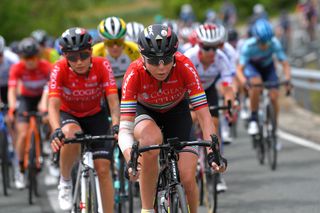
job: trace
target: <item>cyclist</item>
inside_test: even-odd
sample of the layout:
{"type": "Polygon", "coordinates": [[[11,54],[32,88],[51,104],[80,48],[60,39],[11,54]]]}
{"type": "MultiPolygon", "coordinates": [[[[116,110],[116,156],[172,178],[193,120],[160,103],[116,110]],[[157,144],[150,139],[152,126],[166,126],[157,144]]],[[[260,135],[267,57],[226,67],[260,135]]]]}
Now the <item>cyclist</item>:
{"type": "Polygon", "coordinates": [[[45,59],[51,63],[53,63],[59,60],[60,56],[58,52],[53,48],[48,47],[46,43],[47,43],[48,37],[46,31],[42,30],[36,30],[31,33],[31,37],[32,37],[39,43],[40,49],[40,57],[44,59],[45,59]]]}
{"type": "MultiPolygon", "coordinates": [[[[58,61],[55,65],[51,74],[49,89],[49,120],[51,125],[54,130],[51,139],[51,147],[55,153],[60,149],[60,169],[61,173],[58,198],[61,209],[66,210],[70,210],[72,206],[72,191],[71,170],[80,153],[80,144],[74,144],[63,145],[63,137],[69,138],[74,137],[75,133],[82,130],[85,133],[93,135],[103,135],[107,133],[109,128],[109,123],[107,114],[100,106],[101,99],[104,93],[108,102],[112,118],[113,132],[117,132],[119,121],[119,101],[116,84],[110,64],[106,59],[99,57],[92,57],[92,38],[88,32],[82,28],[70,28],[65,31],[60,38],[60,44],[64,58],[58,61]]],[[[113,144],[109,143],[97,143],[92,146],[94,165],[98,175],[104,212],[113,212],[113,204],[114,202],[112,182],[110,172],[110,162],[112,158],[112,152],[113,144]]]]}
{"type": "Polygon", "coordinates": [[[19,62],[19,58],[17,54],[14,53],[7,48],[5,46],[5,40],[0,34],[0,102],[7,104],[8,102],[7,98],[8,88],[8,84],[9,70],[12,65],[18,62],[19,62]]]}
{"type": "MultiPolygon", "coordinates": [[[[237,74],[241,83],[249,89],[249,93],[251,109],[251,116],[248,128],[248,132],[250,135],[254,135],[258,133],[258,126],[257,122],[258,118],[259,96],[261,92],[261,88],[250,88],[250,84],[258,84],[266,81],[277,82],[278,80],[273,59],[273,55],[275,55],[282,65],[286,80],[290,82],[291,76],[289,63],[278,39],[274,35],[271,24],[266,19],[261,19],[256,22],[253,27],[252,30],[254,37],[251,38],[245,41],[241,49],[238,67],[237,68],[237,74]]],[[[269,95],[277,115],[278,111],[278,86],[270,87],[269,95]]],[[[286,89],[290,89],[289,83],[286,89]]]]}
{"type": "Polygon", "coordinates": [[[21,114],[24,112],[37,111],[38,106],[43,90],[49,79],[49,74],[51,70],[51,64],[45,60],[40,59],[39,52],[39,45],[34,39],[29,37],[22,40],[19,44],[19,52],[21,57],[21,61],[15,64],[10,68],[8,86],[8,101],[9,105],[8,116],[10,122],[13,122],[14,118],[14,111],[17,111],[17,116],[15,125],[16,137],[16,149],[17,157],[19,161],[20,171],[17,171],[15,179],[15,184],[18,189],[25,188],[24,176],[23,159],[25,147],[24,148],[25,143],[24,142],[27,134],[28,126],[28,119],[21,114]],[[19,95],[17,99],[17,94],[19,95]]]}
{"type": "Polygon", "coordinates": [[[124,75],[126,70],[131,62],[137,59],[140,55],[137,45],[133,42],[129,41],[125,41],[125,37],[127,29],[126,24],[123,19],[116,17],[108,17],[100,22],[98,26],[98,31],[100,35],[104,40],[104,42],[101,42],[93,46],[93,56],[99,56],[106,57],[109,61],[111,65],[117,83],[119,98],[121,97],[121,91],[122,79],[124,75]]]}
{"type": "MultiPolygon", "coordinates": [[[[206,99],[201,83],[195,68],[190,60],[179,52],[176,52],[178,47],[178,40],[176,35],[169,27],[159,24],[155,24],[147,27],[144,31],[140,33],[138,43],[142,57],[131,64],[126,73],[122,89],[121,112],[119,138],[119,145],[126,160],[129,161],[130,157],[131,148],[135,138],[143,146],[163,143],[163,138],[178,137],[182,140],[189,140],[192,121],[187,100],[185,98],[187,93],[197,115],[203,131],[204,139],[210,140],[210,134],[215,133],[215,128],[210,116],[206,99]]],[[[141,175],[134,177],[132,175],[132,169],[129,168],[129,175],[132,180],[139,179],[142,208],[141,212],[153,212],[153,203],[155,194],[158,170],[158,151],[151,151],[141,156],[141,175]]],[[[198,204],[198,191],[195,176],[197,161],[197,155],[190,153],[181,153],[179,157],[180,159],[178,163],[182,182],[185,188],[190,209],[190,212],[196,212],[198,204]]],[[[227,168],[222,164],[220,168],[210,160],[213,154],[209,154],[209,164],[217,171],[222,172],[227,168]]],[[[192,150],[197,152],[197,148],[193,147],[188,148],[192,150]]]]}
{"type": "MultiPolygon", "coordinates": [[[[207,98],[209,106],[218,106],[218,88],[224,97],[226,101],[230,99],[233,103],[234,97],[234,93],[232,87],[232,83],[233,77],[232,68],[229,66],[230,62],[226,55],[219,49],[218,49],[225,37],[221,32],[220,28],[213,24],[205,24],[199,26],[196,30],[198,37],[198,45],[188,50],[185,54],[191,61],[194,65],[197,70],[207,98]]],[[[217,127],[222,124],[219,124],[218,112],[214,110],[210,110],[210,115],[211,113],[213,123],[217,127]]],[[[217,187],[218,191],[224,191],[228,189],[225,182],[222,178],[217,187]]],[[[227,140],[231,141],[230,135],[229,138],[225,137],[228,135],[222,133],[222,140],[227,140]]]]}
{"type": "Polygon", "coordinates": [[[144,30],[144,25],[140,23],[136,22],[129,22],[129,24],[128,22],[126,26],[127,30],[127,33],[125,38],[127,41],[131,41],[137,43],[138,41],[138,37],[140,32],[144,30]]]}

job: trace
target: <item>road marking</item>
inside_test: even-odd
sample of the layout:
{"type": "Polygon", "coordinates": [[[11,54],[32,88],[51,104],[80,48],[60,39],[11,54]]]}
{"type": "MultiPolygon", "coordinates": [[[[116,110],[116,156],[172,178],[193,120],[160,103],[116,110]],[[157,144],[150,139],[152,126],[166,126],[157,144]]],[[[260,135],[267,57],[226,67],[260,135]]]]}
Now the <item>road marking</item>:
{"type": "Polygon", "coordinates": [[[291,134],[280,130],[278,130],[278,135],[279,137],[290,141],[296,144],[304,146],[315,150],[320,151],[320,145],[315,142],[307,140],[308,139],[301,138],[297,136],[291,134]]]}

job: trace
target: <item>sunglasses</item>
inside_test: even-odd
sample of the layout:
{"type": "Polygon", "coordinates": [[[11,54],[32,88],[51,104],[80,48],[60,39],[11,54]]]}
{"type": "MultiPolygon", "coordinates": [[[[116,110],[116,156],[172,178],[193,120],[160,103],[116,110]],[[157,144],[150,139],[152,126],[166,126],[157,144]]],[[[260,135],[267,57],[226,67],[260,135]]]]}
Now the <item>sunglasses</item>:
{"type": "Polygon", "coordinates": [[[201,45],[201,49],[202,49],[207,52],[211,50],[213,50],[215,53],[218,48],[219,47],[214,46],[207,46],[203,45],[202,47],[201,45]]]}
{"type": "Polygon", "coordinates": [[[168,56],[163,58],[161,57],[157,57],[149,58],[145,57],[146,60],[148,64],[155,66],[161,65],[159,64],[162,63],[163,65],[167,65],[171,63],[172,62],[173,62],[174,57],[172,56],[168,56]]]}
{"type": "Polygon", "coordinates": [[[120,47],[123,46],[124,42],[124,41],[123,39],[117,39],[113,40],[105,40],[104,42],[105,46],[109,47],[113,47],[115,45],[120,47]]]}
{"type": "Polygon", "coordinates": [[[66,56],[67,60],[72,62],[76,62],[80,59],[82,61],[87,59],[91,56],[91,52],[75,52],[73,53],[67,53],[66,56]]]}
{"type": "Polygon", "coordinates": [[[21,58],[24,60],[27,61],[34,61],[38,59],[38,56],[25,56],[21,58]]]}

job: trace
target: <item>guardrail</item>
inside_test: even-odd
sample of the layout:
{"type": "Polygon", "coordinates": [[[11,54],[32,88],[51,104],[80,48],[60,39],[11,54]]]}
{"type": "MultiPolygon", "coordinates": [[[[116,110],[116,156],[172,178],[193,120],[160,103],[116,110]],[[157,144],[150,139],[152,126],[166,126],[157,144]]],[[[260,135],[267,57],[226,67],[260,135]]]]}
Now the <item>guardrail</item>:
{"type": "Polygon", "coordinates": [[[292,68],[291,72],[292,74],[292,83],[294,87],[294,97],[297,102],[306,109],[310,111],[320,113],[320,71],[300,68],[292,68]]]}

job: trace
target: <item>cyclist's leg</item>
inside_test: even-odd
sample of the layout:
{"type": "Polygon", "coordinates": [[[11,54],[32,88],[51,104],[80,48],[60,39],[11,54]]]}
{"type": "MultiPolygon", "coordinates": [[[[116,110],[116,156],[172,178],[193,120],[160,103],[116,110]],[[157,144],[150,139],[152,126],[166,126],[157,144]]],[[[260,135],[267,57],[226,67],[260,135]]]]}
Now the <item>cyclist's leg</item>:
{"type": "MultiPolygon", "coordinates": [[[[250,105],[251,115],[248,131],[249,134],[253,135],[258,133],[258,128],[257,123],[258,119],[259,99],[262,89],[263,88],[257,87],[251,87],[249,90],[250,105]]],[[[252,64],[248,64],[245,68],[244,74],[251,84],[261,84],[262,82],[261,76],[259,70],[254,66],[252,64]]]]}
{"type": "MultiPolygon", "coordinates": [[[[72,207],[72,180],[71,176],[72,168],[79,157],[80,153],[80,144],[67,144],[61,147],[60,154],[60,174],[61,172],[60,179],[58,188],[59,190],[58,199],[61,210],[70,210],[72,207]]],[[[76,132],[81,131],[80,126],[76,118],[69,114],[61,111],[60,115],[62,130],[66,138],[72,138],[76,132]]]]}
{"type": "MultiPolygon", "coordinates": [[[[271,65],[266,68],[262,74],[262,78],[264,82],[277,82],[279,81],[276,72],[275,67],[273,62],[271,65]]],[[[279,93],[278,89],[279,87],[278,85],[274,85],[276,86],[269,87],[269,96],[274,109],[276,120],[277,122],[277,117],[279,109],[278,100],[279,93]]]]}
{"type": "MultiPolygon", "coordinates": [[[[113,143],[109,141],[104,142],[106,143],[99,142],[92,145],[92,149],[95,169],[96,169],[99,181],[100,190],[102,203],[103,207],[103,212],[108,212],[112,213],[114,209],[114,192],[112,179],[110,165],[112,160],[113,154],[113,143]]],[[[80,124],[85,133],[93,135],[104,135],[108,130],[109,125],[108,118],[106,111],[102,110],[102,111],[92,116],[89,116],[80,120],[80,124]]]]}
{"type": "MultiPolygon", "coordinates": [[[[71,180],[71,171],[74,164],[79,157],[80,153],[80,145],[78,144],[67,144],[63,146],[62,147],[60,151],[60,165],[61,179],[66,180],[71,180]]],[[[75,117],[67,113],[61,111],[60,114],[61,118],[62,130],[66,138],[70,138],[74,137],[75,133],[81,131],[83,131],[82,130],[78,121],[75,117]]]]}
{"type": "MultiPolygon", "coordinates": [[[[158,175],[158,159],[159,151],[150,151],[145,153],[144,153],[140,159],[141,167],[141,174],[139,179],[141,199],[142,205],[142,209],[150,210],[153,209],[154,198],[156,190],[156,186],[158,175]]],[[[141,146],[147,146],[155,144],[161,144],[163,139],[161,131],[159,127],[152,116],[153,113],[144,108],[142,105],[138,104],[137,107],[137,115],[135,123],[134,134],[135,138],[139,142],[141,146]]]]}

